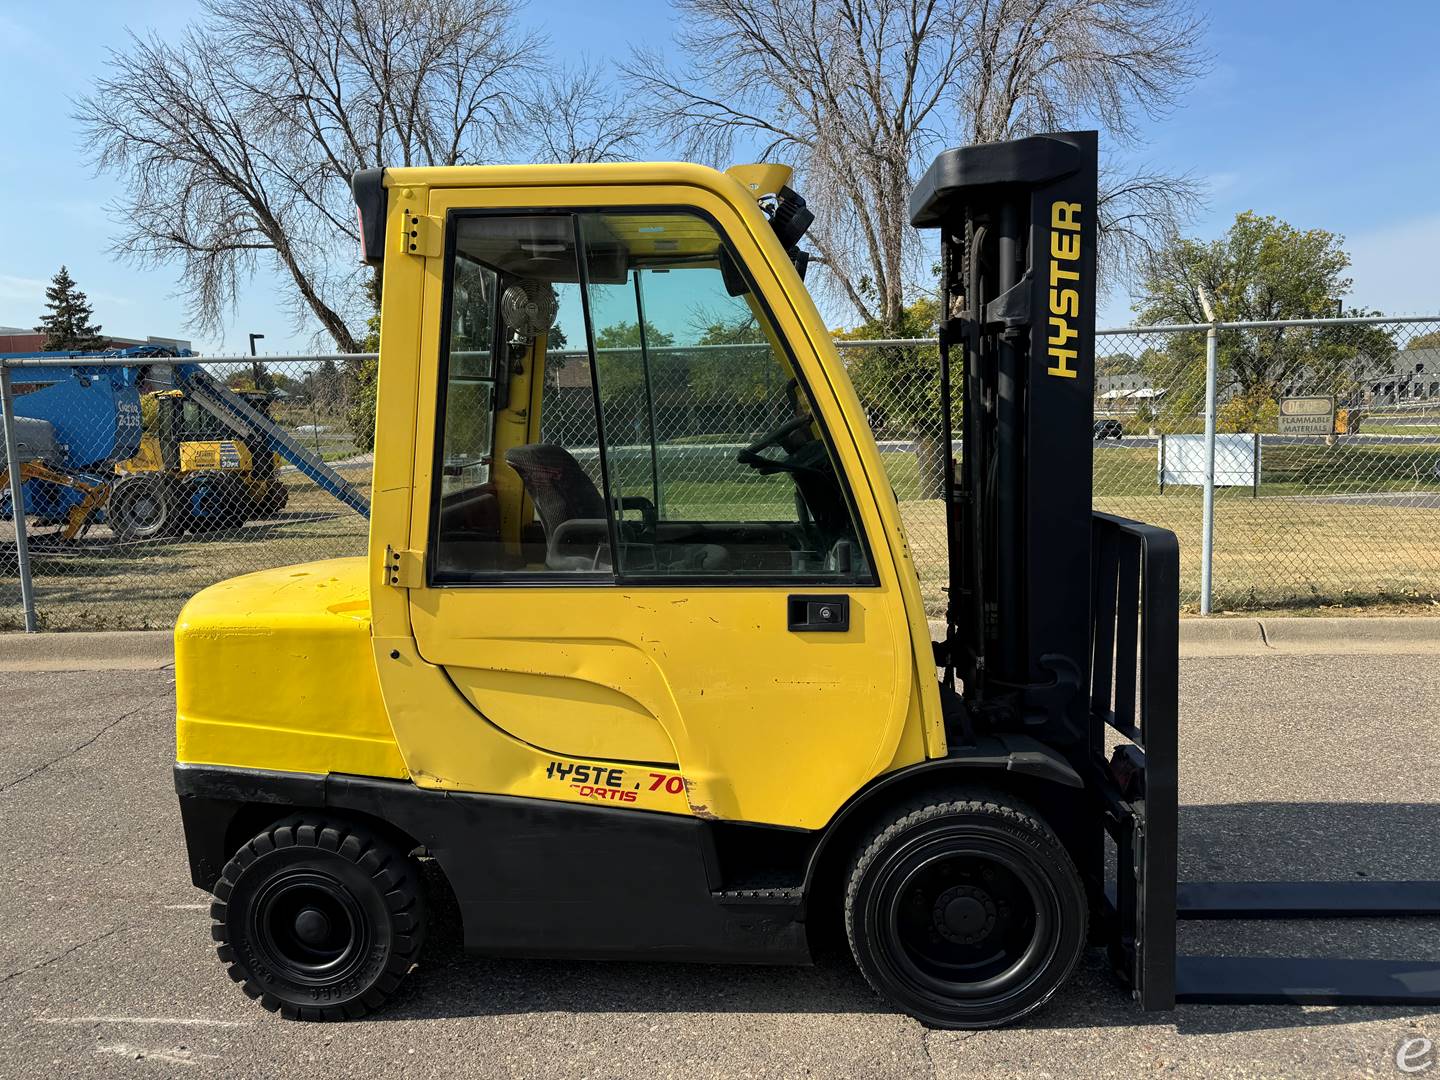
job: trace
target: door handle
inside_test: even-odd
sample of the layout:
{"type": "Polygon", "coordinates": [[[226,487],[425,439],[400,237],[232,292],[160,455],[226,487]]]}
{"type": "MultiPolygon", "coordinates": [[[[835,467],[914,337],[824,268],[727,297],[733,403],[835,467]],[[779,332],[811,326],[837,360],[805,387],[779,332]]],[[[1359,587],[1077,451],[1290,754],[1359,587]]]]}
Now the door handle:
{"type": "Polygon", "coordinates": [[[788,630],[792,632],[847,632],[850,625],[850,598],[846,595],[790,595],[787,599],[788,630]]]}

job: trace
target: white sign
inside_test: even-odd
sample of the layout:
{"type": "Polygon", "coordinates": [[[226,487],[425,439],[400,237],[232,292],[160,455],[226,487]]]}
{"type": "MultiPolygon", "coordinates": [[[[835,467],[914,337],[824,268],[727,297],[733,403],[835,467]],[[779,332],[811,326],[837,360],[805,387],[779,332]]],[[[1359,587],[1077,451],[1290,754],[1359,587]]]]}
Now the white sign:
{"type": "MultiPolygon", "coordinates": [[[[1205,480],[1205,437],[1201,435],[1168,435],[1161,438],[1158,451],[1158,462],[1161,486],[1178,485],[1204,486],[1205,480]]],[[[1236,434],[1216,434],[1215,439],[1215,486],[1253,486],[1259,472],[1261,447],[1258,435],[1248,433],[1236,434]]]]}
{"type": "Polygon", "coordinates": [[[1329,435],[1335,432],[1335,398],[1326,396],[1318,397],[1294,397],[1282,399],[1279,403],[1278,430],[1280,434],[1309,435],[1329,435]]]}

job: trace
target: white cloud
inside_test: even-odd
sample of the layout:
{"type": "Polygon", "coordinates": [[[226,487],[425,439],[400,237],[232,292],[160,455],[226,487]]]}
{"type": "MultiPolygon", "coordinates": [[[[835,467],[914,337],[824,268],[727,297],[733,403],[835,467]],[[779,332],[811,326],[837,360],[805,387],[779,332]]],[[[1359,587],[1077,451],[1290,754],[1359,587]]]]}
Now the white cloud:
{"type": "MultiPolygon", "coordinates": [[[[31,327],[44,312],[45,296],[48,280],[17,275],[0,273],[0,325],[15,327],[31,327]]],[[[108,332],[124,334],[145,333],[172,333],[167,329],[155,330],[131,329],[128,324],[135,320],[135,299],[100,289],[83,289],[95,309],[97,319],[108,332]]]]}
{"type": "Polygon", "coordinates": [[[1440,312],[1440,278],[1435,274],[1433,252],[1440,249],[1440,215],[1430,215],[1347,236],[1345,246],[1352,258],[1353,290],[1346,303],[1379,310],[1387,314],[1431,314],[1440,312]]]}
{"type": "Polygon", "coordinates": [[[1213,197],[1228,193],[1240,185],[1245,176],[1239,171],[1219,171],[1207,175],[1204,179],[1205,186],[1208,194],[1213,197]]]}

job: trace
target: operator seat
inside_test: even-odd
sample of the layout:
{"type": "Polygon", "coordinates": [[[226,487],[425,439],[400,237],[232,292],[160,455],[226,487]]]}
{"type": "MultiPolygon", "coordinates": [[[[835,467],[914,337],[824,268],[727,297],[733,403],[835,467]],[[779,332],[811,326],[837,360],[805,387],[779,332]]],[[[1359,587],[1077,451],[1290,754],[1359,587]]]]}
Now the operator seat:
{"type": "Polygon", "coordinates": [[[605,502],[598,488],[576,459],[563,447],[554,444],[536,443],[511,448],[504,453],[506,461],[520,477],[525,490],[534,505],[546,538],[546,566],[558,570],[608,569],[610,565],[605,502]]]}
{"type": "MultiPolygon", "coordinates": [[[[517,473],[536,510],[545,535],[547,568],[554,570],[608,570],[612,567],[605,500],[589,474],[564,447],[536,442],[506,450],[505,460],[517,473]]],[[[658,516],[651,500],[629,495],[618,502],[622,508],[640,511],[645,520],[642,536],[631,534],[626,547],[627,569],[658,570],[682,568],[699,573],[728,573],[732,565],[731,553],[723,546],[690,537],[668,540],[657,533],[658,516]]],[[[694,525],[680,526],[682,534],[694,533],[694,525]]]]}

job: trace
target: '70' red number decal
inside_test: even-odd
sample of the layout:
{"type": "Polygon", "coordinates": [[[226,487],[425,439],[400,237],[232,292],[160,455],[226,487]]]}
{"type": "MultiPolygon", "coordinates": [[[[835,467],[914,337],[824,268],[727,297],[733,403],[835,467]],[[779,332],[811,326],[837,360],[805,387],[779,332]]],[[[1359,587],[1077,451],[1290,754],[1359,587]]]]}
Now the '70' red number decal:
{"type": "Polygon", "coordinates": [[[665,791],[670,794],[680,794],[684,789],[684,782],[682,776],[653,773],[649,774],[651,781],[649,791],[656,791],[663,786],[665,791]]]}

